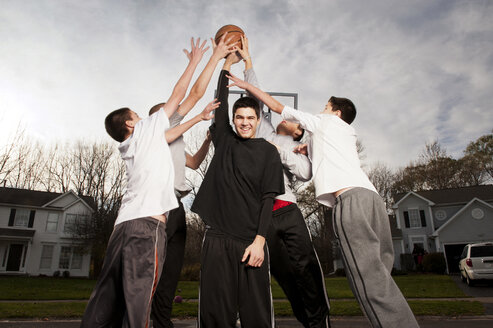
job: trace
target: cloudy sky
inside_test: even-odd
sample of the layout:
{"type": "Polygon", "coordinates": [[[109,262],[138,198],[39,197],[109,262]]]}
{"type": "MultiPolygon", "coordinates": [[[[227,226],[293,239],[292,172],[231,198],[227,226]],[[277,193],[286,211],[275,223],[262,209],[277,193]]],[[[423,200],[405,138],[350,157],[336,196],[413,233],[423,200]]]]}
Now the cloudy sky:
{"type": "MultiPolygon", "coordinates": [[[[169,97],[171,90],[188,62],[181,49],[188,47],[190,37],[211,38],[220,26],[231,23],[242,26],[250,40],[253,62],[262,87],[268,91],[299,93],[299,109],[313,113],[320,112],[331,95],[347,97],[353,100],[359,111],[354,125],[365,147],[367,164],[381,161],[393,167],[403,166],[417,157],[427,141],[438,140],[452,156],[459,157],[467,144],[493,129],[493,1],[485,0],[464,1],[444,0],[400,1],[275,1],[197,1],[152,1],[0,0],[0,143],[8,139],[19,124],[36,140],[46,143],[84,139],[95,140],[110,140],[103,128],[104,117],[114,109],[127,106],[144,116],[150,106],[169,97]]],[[[216,70],[204,99],[192,113],[197,113],[212,97],[218,75],[216,70]]],[[[211,53],[210,49],[194,76],[202,69],[211,53]]],[[[238,65],[232,71],[241,75],[242,67],[238,65]]]]}

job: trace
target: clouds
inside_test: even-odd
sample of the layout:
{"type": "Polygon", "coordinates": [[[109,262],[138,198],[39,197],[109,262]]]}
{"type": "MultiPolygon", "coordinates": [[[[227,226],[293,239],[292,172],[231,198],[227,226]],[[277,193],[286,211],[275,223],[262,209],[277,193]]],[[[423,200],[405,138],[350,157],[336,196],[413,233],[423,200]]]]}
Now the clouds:
{"type": "MultiPolygon", "coordinates": [[[[378,159],[393,166],[404,165],[416,157],[426,141],[438,139],[452,155],[459,156],[468,142],[491,130],[492,114],[489,98],[492,90],[493,42],[492,4],[488,1],[416,1],[401,3],[390,1],[309,1],[281,1],[226,3],[215,1],[124,1],[6,2],[2,5],[0,35],[3,50],[0,54],[0,91],[2,114],[0,119],[15,127],[15,120],[22,120],[30,133],[46,141],[85,137],[106,138],[102,123],[106,114],[113,109],[128,105],[144,116],[149,107],[166,98],[187,63],[181,49],[188,46],[190,36],[211,37],[221,25],[232,23],[243,27],[250,39],[255,68],[261,84],[267,91],[298,92],[300,108],[314,113],[322,110],[330,95],[350,97],[355,103],[359,112],[354,124],[367,150],[367,163],[378,159]]],[[[216,71],[205,97],[194,114],[209,101],[215,88],[216,71]]],[[[241,76],[242,67],[232,70],[241,76]]],[[[198,68],[202,69],[209,55],[198,68]]]]}

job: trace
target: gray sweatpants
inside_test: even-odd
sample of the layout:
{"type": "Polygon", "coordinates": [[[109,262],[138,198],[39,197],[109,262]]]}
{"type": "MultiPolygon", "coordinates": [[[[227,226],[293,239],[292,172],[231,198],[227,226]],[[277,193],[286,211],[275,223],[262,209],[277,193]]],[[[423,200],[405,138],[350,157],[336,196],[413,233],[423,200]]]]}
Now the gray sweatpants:
{"type": "Polygon", "coordinates": [[[419,327],[415,318],[407,302],[391,276],[391,272],[394,260],[394,256],[388,216],[384,202],[378,194],[365,188],[353,188],[338,196],[333,211],[333,223],[335,234],[341,248],[347,276],[354,294],[357,299],[362,310],[365,314],[373,327],[397,327],[401,328],[414,327],[419,327]]]}
{"type": "Polygon", "coordinates": [[[95,287],[90,298],[81,322],[81,328],[115,327],[132,328],[148,328],[152,297],[161,273],[162,265],[165,258],[165,251],[166,235],[165,228],[166,224],[150,217],[145,217],[123,222],[116,225],[109,240],[102,269],[95,287]]]}

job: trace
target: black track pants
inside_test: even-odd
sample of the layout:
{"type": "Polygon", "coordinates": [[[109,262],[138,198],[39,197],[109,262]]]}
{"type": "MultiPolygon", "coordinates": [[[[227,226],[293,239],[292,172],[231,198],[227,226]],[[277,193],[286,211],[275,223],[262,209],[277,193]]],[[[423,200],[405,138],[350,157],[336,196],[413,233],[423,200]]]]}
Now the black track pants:
{"type": "Polygon", "coordinates": [[[163,267],[162,274],[153,299],[151,316],[153,320],[153,324],[154,328],[172,328],[173,324],[171,320],[171,314],[173,301],[177,285],[179,280],[184,258],[186,235],[186,222],[183,204],[179,200],[179,207],[170,212],[166,227],[167,240],[166,253],[166,258],[163,267]]]}
{"type": "Polygon", "coordinates": [[[265,255],[263,264],[260,268],[247,267],[241,260],[246,248],[251,244],[237,240],[209,229],[205,234],[201,257],[201,272],[198,327],[205,328],[235,327],[238,312],[243,328],[274,328],[274,320],[270,285],[269,260],[267,247],[264,248],[265,255]]]}
{"type": "Polygon", "coordinates": [[[302,214],[296,204],[291,204],[273,212],[272,224],[267,235],[267,239],[271,261],[271,272],[283,290],[291,304],[295,317],[306,327],[329,327],[329,303],[325,287],[325,283],[322,270],[307,227],[302,214]]]}
{"type": "Polygon", "coordinates": [[[165,254],[166,233],[164,223],[150,217],[146,217],[123,222],[115,226],[107,247],[103,267],[94,290],[92,293],[82,319],[81,328],[124,327],[141,328],[148,327],[153,292],[158,283],[165,254]]]}

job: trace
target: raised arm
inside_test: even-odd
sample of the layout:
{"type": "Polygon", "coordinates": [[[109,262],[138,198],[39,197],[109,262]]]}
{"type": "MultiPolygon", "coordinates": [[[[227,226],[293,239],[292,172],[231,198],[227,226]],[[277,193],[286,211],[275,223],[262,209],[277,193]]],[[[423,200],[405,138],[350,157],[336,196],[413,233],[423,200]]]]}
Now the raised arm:
{"type": "Polygon", "coordinates": [[[208,152],[211,140],[210,133],[211,132],[207,131],[207,135],[204,141],[199,149],[193,156],[187,153],[185,153],[186,157],[186,166],[190,168],[195,170],[198,169],[205,158],[208,152]]]}
{"type": "Polygon", "coordinates": [[[216,46],[214,39],[210,38],[213,46],[213,52],[207,64],[192,87],[188,95],[178,108],[177,112],[182,116],[186,116],[188,113],[203,96],[206,90],[215,69],[220,60],[235,50],[229,44],[232,37],[227,38],[227,33],[225,33],[218,44],[216,46]]]}
{"type": "Polygon", "coordinates": [[[233,131],[229,121],[229,108],[228,99],[229,95],[228,82],[227,73],[228,75],[232,64],[233,64],[239,60],[237,56],[233,52],[227,56],[218,80],[217,89],[217,98],[220,104],[219,108],[215,112],[215,119],[214,124],[212,130],[212,139],[215,144],[217,139],[217,137],[223,133],[227,131],[233,131]]]}
{"type": "Polygon", "coordinates": [[[184,72],[176,84],[170,97],[166,103],[163,108],[169,118],[176,110],[178,106],[185,96],[187,90],[194,72],[203,55],[208,49],[208,47],[204,49],[206,41],[204,41],[200,46],[200,37],[195,44],[193,37],[191,40],[191,51],[189,52],[184,49],[184,51],[188,58],[189,62],[184,72]]]}
{"type": "Polygon", "coordinates": [[[210,120],[214,116],[211,112],[218,107],[219,107],[219,103],[215,99],[208,104],[202,112],[186,122],[170,129],[169,128],[165,133],[167,143],[171,143],[197,123],[203,120],[210,120]]]}
{"type": "Polygon", "coordinates": [[[285,105],[282,104],[267,93],[247,82],[242,80],[230,73],[227,77],[233,82],[227,87],[236,86],[247,91],[260,101],[261,101],[268,107],[272,110],[280,114],[281,114],[285,105]]]}

